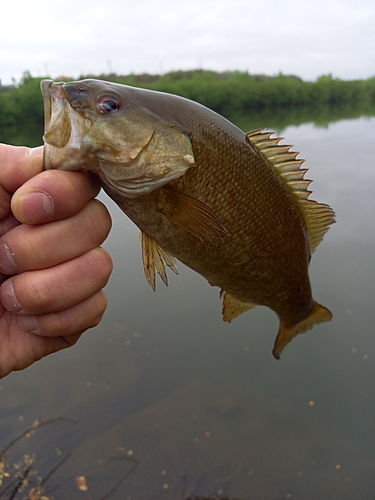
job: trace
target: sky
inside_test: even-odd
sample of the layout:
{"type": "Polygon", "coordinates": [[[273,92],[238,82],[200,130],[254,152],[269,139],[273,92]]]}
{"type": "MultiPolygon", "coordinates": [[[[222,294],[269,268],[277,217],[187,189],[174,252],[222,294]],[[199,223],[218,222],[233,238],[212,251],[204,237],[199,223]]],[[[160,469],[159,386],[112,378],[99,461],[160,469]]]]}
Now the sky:
{"type": "Polygon", "coordinates": [[[280,72],[299,76],[306,80],[315,80],[319,75],[329,74],[342,79],[368,78],[375,75],[375,0],[138,0],[64,0],[59,2],[48,0],[0,0],[0,80],[3,85],[10,84],[13,78],[18,81],[26,70],[36,77],[48,76],[54,79],[65,76],[75,79],[85,74],[115,73],[119,74],[142,73],[165,73],[173,70],[208,69],[219,71],[238,70],[256,74],[276,75],[280,72]]]}

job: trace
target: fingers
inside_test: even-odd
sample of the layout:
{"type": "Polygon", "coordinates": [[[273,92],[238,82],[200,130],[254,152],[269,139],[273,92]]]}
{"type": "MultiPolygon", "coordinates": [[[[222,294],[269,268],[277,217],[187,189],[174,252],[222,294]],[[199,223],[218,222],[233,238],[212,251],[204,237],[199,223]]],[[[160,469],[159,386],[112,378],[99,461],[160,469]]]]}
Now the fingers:
{"type": "Polygon", "coordinates": [[[18,148],[0,144],[0,314],[1,325],[0,376],[16,369],[24,368],[44,356],[74,344],[85,330],[98,324],[105,310],[107,301],[102,289],[106,284],[112,271],[112,261],[107,252],[99,247],[110,231],[111,221],[108,211],[100,202],[94,199],[101,187],[96,177],[84,172],[42,171],[42,149],[18,148]]]}
{"type": "Polygon", "coordinates": [[[4,144],[0,144],[0,186],[5,190],[11,193],[15,192],[21,185],[42,171],[43,153],[43,147],[33,148],[11,146],[4,144]]]}
{"type": "Polygon", "coordinates": [[[21,330],[41,336],[48,337],[63,337],[68,346],[75,344],[83,332],[88,329],[98,325],[105,311],[107,304],[107,300],[103,291],[100,291],[86,300],[63,311],[34,316],[32,315],[18,315],[17,321],[21,330]]]}
{"type": "Polygon", "coordinates": [[[108,235],[111,227],[111,219],[107,210],[103,204],[96,200],[91,200],[80,212],[69,218],[35,226],[19,225],[0,237],[0,273],[11,275],[33,270],[50,268],[62,262],[75,258],[91,249],[101,245],[108,235]]]}
{"type": "Polygon", "coordinates": [[[96,177],[86,172],[69,172],[53,170],[49,170],[43,172],[27,181],[14,194],[11,201],[12,212],[19,221],[25,224],[38,224],[53,220],[58,220],[69,217],[78,212],[93,198],[97,195],[100,189],[100,183],[96,177]]]}
{"type": "MultiPolygon", "coordinates": [[[[0,288],[0,299],[6,310],[30,316],[24,320],[29,322],[27,331],[32,331],[44,325],[38,325],[39,318],[33,316],[61,312],[78,305],[96,295],[106,284],[112,270],[112,261],[107,252],[101,248],[96,248],[80,256],[51,268],[32,272],[27,272],[14,276],[3,282],[0,288]],[[34,328],[30,322],[34,320],[34,328]]],[[[58,321],[67,318],[66,314],[59,316],[59,320],[55,316],[54,321],[58,321]]],[[[48,322],[53,321],[52,315],[48,322]]],[[[76,326],[75,331],[80,330],[76,326]]]]}
{"type": "Polygon", "coordinates": [[[9,204],[10,200],[13,213],[20,222],[27,224],[37,224],[48,221],[66,218],[79,211],[89,200],[97,195],[100,189],[99,182],[96,177],[85,172],[78,173],[58,171],[43,171],[43,147],[34,148],[18,147],[0,144],[0,220],[10,212],[9,204]],[[11,194],[15,194],[11,201],[11,194]]]}
{"type": "Polygon", "coordinates": [[[14,326],[8,341],[6,335],[1,346],[0,379],[15,370],[24,369],[43,357],[74,345],[78,340],[84,331],[98,324],[105,310],[107,301],[103,292],[99,292],[83,303],[60,313],[39,316],[37,321],[40,326],[29,332],[27,322],[27,316],[15,315],[15,319],[8,322],[14,326]],[[25,317],[26,323],[22,321],[25,317]]]}
{"type": "Polygon", "coordinates": [[[10,213],[10,202],[12,193],[24,183],[37,174],[42,171],[42,161],[43,147],[35,148],[19,147],[11,146],[4,144],[0,144],[0,220],[10,213]]]}
{"type": "Polygon", "coordinates": [[[0,220],[0,237],[15,227],[19,224],[18,220],[12,215],[14,214],[9,213],[8,215],[1,219],[0,220]]]}

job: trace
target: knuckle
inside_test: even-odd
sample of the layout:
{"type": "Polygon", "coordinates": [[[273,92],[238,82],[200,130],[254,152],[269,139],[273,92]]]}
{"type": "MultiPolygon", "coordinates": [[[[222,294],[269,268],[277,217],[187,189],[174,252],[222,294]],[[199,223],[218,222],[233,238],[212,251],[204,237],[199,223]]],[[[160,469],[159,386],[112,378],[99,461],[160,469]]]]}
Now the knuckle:
{"type": "Polygon", "coordinates": [[[105,293],[101,291],[97,294],[98,296],[98,303],[95,308],[95,313],[92,320],[92,324],[91,327],[94,327],[98,325],[102,319],[102,318],[107,307],[108,302],[105,293]]]}
{"type": "Polygon", "coordinates": [[[101,258],[103,265],[103,277],[105,281],[104,285],[105,284],[107,284],[109,278],[113,270],[113,262],[111,257],[107,251],[99,247],[99,251],[101,252],[101,258]]]}
{"type": "Polygon", "coordinates": [[[25,291],[26,295],[24,298],[24,302],[26,302],[32,311],[35,311],[39,313],[50,310],[53,305],[55,300],[53,292],[50,287],[48,280],[42,278],[39,273],[36,277],[34,273],[30,273],[30,278],[28,284],[25,284],[25,291]]]}
{"type": "Polygon", "coordinates": [[[100,289],[106,285],[111,274],[113,269],[113,263],[111,258],[107,251],[100,247],[96,247],[87,254],[87,264],[89,268],[89,273],[90,273],[100,289]]]}
{"type": "Polygon", "coordinates": [[[88,217],[89,221],[90,229],[90,233],[94,238],[97,244],[101,244],[107,237],[110,231],[112,225],[112,221],[109,213],[107,209],[103,203],[95,199],[90,201],[88,205],[84,215],[88,217]]]}
{"type": "Polygon", "coordinates": [[[74,335],[79,332],[82,332],[90,328],[97,326],[100,322],[107,306],[107,299],[104,292],[100,291],[92,297],[77,305],[54,315],[53,328],[54,334],[64,335],[62,336],[74,335]]]}

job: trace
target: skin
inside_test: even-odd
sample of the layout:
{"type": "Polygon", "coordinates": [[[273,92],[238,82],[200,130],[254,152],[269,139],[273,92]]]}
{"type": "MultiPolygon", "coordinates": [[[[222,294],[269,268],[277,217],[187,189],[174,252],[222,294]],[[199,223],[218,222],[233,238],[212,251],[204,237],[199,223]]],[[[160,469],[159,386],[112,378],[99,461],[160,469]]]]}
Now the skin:
{"type": "Polygon", "coordinates": [[[42,171],[43,147],[32,149],[0,144],[0,379],[15,370],[23,369],[45,356],[75,344],[85,330],[99,324],[108,302],[102,289],[107,282],[112,270],[112,261],[107,252],[100,247],[110,231],[111,221],[108,211],[100,202],[94,199],[101,188],[93,176],[84,172],[42,171]]]}

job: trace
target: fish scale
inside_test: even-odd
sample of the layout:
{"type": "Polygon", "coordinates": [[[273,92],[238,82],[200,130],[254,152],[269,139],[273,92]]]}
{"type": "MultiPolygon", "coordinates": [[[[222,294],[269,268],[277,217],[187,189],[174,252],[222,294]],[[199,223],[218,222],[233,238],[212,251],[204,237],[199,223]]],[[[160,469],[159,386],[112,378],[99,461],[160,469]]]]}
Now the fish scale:
{"type": "MultiPolygon", "coordinates": [[[[287,255],[288,264],[291,255],[306,243],[301,227],[301,221],[295,210],[292,218],[291,210],[280,193],[280,186],[276,178],[265,171],[265,167],[245,145],[240,149],[228,137],[226,141],[222,141],[219,150],[211,152],[210,158],[207,154],[202,154],[202,162],[199,155],[194,155],[198,166],[185,174],[179,181],[182,185],[182,190],[200,199],[204,199],[219,217],[232,236],[227,239],[225,246],[217,244],[215,250],[219,251],[222,265],[228,268],[237,267],[242,263],[246,264],[251,263],[261,276],[281,274],[285,267],[280,254],[281,243],[288,231],[294,231],[295,237],[288,242],[287,255]],[[223,174],[213,190],[207,189],[213,168],[223,174]],[[243,168],[252,161],[245,155],[254,155],[256,163],[253,169],[243,168]],[[265,211],[266,217],[261,212],[264,205],[260,200],[269,198],[265,211]],[[234,196],[227,192],[230,185],[234,185],[234,196]],[[277,252],[278,258],[271,262],[269,258],[277,252]],[[225,169],[226,164],[233,165],[232,169],[225,169]],[[251,212],[251,225],[247,222],[251,212]],[[271,265],[277,267],[271,271],[271,265]],[[233,254],[238,258],[233,261],[233,254]],[[245,153],[239,154],[243,148],[245,153]],[[265,266],[260,264],[265,260],[265,266]],[[285,215],[285,208],[289,213],[285,215]]],[[[236,279],[230,278],[230,283],[219,283],[221,287],[243,299],[247,291],[241,283],[247,280],[246,267],[236,279]]],[[[252,278],[252,293],[264,302],[265,298],[258,297],[264,288],[264,279],[260,280],[260,290],[255,289],[254,270],[250,267],[252,278]]],[[[298,276],[306,275],[306,262],[300,259],[298,276]]],[[[288,266],[290,274],[296,272],[296,268],[288,266]]],[[[274,292],[278,284],[284,290],[283,283],[274,283],[274,292]]],[[[192,136],[198,133],[194,126],[192,136]]],[[[287,275],[286,279],[291,283],[291,278],[287,275]]],[[[281,310],[286,307],[282,303],[281,310]]]]}
{"type": "Polygon", "coordinates": [[[297,154],[270,133],[259,129],[246,134],[219,115],[199,104],[177,96],[96,80],[83,80],[79,82],[59,83],[43,80],[42,88],[45,104],[45,168],[59,168],[73,170],[84,168],[98,175],[106,192],[141,230],[142,255],[146,278],[155,291],[157,272],[167,285],[166,265],[176,272],[176,258],[220,288],[223,301],[223,320],[228,321],[257,305],[264,305],[275,311],[281,322],[273,353],[276,358],[291,339],[315,325],[331,319],[331,312],[313,300],[308,273],[310,257],[333,221],[334,213],[329,206],[309,200],[309,180],[303,179],[307,170],[301,168],[302,160],[296,159],[297,154]]]}

